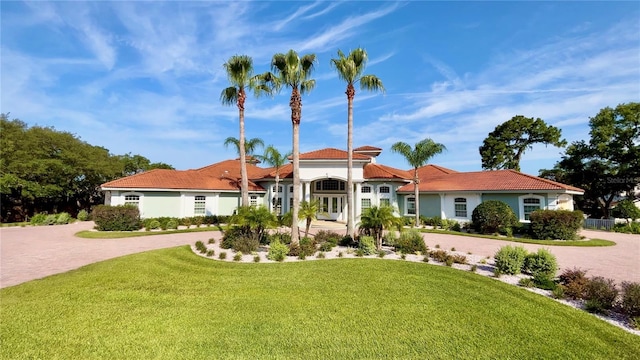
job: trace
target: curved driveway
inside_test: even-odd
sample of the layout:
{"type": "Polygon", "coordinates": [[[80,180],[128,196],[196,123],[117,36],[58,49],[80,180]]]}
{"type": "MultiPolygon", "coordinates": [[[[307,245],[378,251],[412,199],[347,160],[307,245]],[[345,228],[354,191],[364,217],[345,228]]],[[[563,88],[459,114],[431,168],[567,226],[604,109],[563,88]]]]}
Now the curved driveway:
{"type": "MultiPolygon", "coordinates": [[[[93,222],[79,222],[74,224],[53,226],[0,228],[0,288],[16,285],[28,281],[71,270],[92,263],[133,253],[194,243],[198,240],[205,240],[211,237],[220,238],[219,231],[162,235],[117,239],[84,239],[73,236],[77,231],[92,229],[93,222]]],[[[640,235],[632,235],[594,231],[583,231],[582,235],[591,238],[601,238],[615,241],[618,245],[610,247],[564,247],[514,243],[496,240],[439,234],[424,234],[425,241],[429,247],[434,248],[437,243],[445,250],[455,247],[457,251],[492,257],[499,248],[508,244],[523,246],[530,251],[535,251],[539,248],[548,248],[558,259],[561,269],[577,267],[588,270],[588,276],[604,276],[618,281],[633,281],[640,282],[640,235]]],[[[334,225],[331,230],[337,230],[334,225]]]]}

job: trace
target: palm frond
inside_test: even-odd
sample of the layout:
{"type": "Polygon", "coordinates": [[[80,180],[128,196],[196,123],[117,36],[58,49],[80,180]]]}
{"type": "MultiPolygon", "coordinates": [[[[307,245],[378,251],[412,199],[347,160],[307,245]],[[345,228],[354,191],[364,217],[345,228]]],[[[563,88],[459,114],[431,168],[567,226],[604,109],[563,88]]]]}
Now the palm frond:
{"type": "Polygon", "coordinates": [[[221,92],[220,99],[223,105],[231,105],[235,104],[238,98],[238,88],[234,87],[227,87],[221,92]]]}

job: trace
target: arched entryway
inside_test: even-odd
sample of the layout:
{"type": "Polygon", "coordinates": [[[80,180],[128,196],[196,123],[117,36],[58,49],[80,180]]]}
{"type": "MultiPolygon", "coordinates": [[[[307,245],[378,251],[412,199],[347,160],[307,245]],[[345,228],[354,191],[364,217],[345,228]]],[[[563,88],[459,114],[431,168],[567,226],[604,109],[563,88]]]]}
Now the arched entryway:
{"type": "Polygon", "coordinates": [[[318,201],[320,205],[320,211],[317,215],[318,220],[323,220],[346,221],[347,216],[347,202],[346,181],[338,179],[328,178],[313,181],[311,185],[312,192],[311,193],[313,199],[318,201]]]}

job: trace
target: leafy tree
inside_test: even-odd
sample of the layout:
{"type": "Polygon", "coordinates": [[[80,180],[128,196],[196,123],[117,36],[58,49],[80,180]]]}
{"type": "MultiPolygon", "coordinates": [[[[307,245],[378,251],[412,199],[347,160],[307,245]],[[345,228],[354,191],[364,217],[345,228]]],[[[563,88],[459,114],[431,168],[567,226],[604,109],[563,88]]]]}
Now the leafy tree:
{"type": "MultiPolygon", "coordinates": [[[[275,181],[276,195],[279,187],[280,178],[279,175],[280,171],[280,168],[284,166],[288,160],[289,156],[291,156],[291,152],[284,154],[280,153],[273,145],[269,145],[265,150],[264,154],[258,157],[260,160],[273,167],[275,167],[275,181]]],[[[274,204],[275,209],[276,204],[274,204]]]]}
{"type": "Polygon", "coordinates": [[[353,101],[356,93],[354,84],[359,82],[361,89],[372,91],[380,91],[384,92],[384,87],[382,82],[376,75],[363,75],[366,66],[367,58],[367,52],[362,48],[357,48],[346,55],[340,50],[338,50],[338,58],[331,59],[331,65],[335,68],[339,78],[347,83],[346,91],[348,106],[348,115],[347,122],[348,126],[347,137],[347,150],[348,154],[347,173],[347,203],[348,207],[347,226],[347,234],[354,236],[354,227],[355,209],[353,195],[353,176],[352,172],[353,162],[353,101]]]}
{"type": "Polygon", "coordinates": [[[154,169],[175,169],[170,165],[165,163],[159,162],[155,163],[151,163],[149,159],[143,156],[139,155],[133,155],[129,152],[128,154],[117,156],[122,164],[123,169],[122,176],[129,176],[154,169]]]}
{"type": "MultiPolygon", "coordinates": [[[[235,103],[238,108],[239,114],[239,129],[238,148],[240,159],[245,159],[245,125],[244,116],[246,96],[246,89],[253,90],[256,96],[264,93],[271,94],[271,89],[265,84],[257,82],[257,78],[253,74],[253,63],[251,57],[244,55],[234,55],[223,65],[227,73],[228,80],[231,85],[223,90],[220,97],[221,101],[224,105],[232,105],[235,103]]],[[[241,161],[241,205],[249,205],[248,194],[248,181],[246,165],[246,161],[241,161]]]]}
{"type": "Polygon", "coordinates": [[[585,193],[583,197],[578,199],[578,207],[593,216],[600,216],[608,218],[612,202],[622,193],[633,194],[633,189],[640,184],[640,103],[619,104],[615,109],[608,107],[603,109],[594,117],[590,118],[589,125],[591,129],[589,141],[577,141],[568,146],[561,160],[550,170],[544,169],[540,171],[540,176],[572,185],[584,189],[585,193]]]}
{"type": "Polygon", "coordinates": [[[419,199],[419,186],[420,180],[418,174],[418,168],[425,165],[432,157],[443,152],[447,148],[443,144],[434,142],[432,139],[427,138],[415,144],[413,148],[408,144],[403,142],[398,142],[392,145],[391,149],[393,152],[401,154],[414,169],[414,176],[413,181],[414,185],[415,207],[415,224],[420,224],[419,199]]]}
{"type": "MultiPolygon", "coordinates": [[[[299,128],[302,116],[302,101],[301,96],[315,89],[316,81],[310,78],[316,62],[316,58],[315,54],[306,54],[301,57],[294,50],[290,50],[286,53],[278,53],[273,56],[271,66],[272,71],[259,75],[260,84],[268,88],[272,88],[279,91],[283,86],[291,89],[291,95],[289,104],[291,109],[292,135],[293,149],[293,186],[294,186],[292,215],[293,219],[297,219],[300,205],[300,200],[299,147],[299,128]]],[[[292,221],[292,243],[297,243],[299,240],[298,227],[297,221],[292,221]]]]}
{"type": "Polygon", "coordinates": [[[533,144],[540,143],[562,147],[566,146],[566,141],[561,139],[561,130],[553,126],[549,126],[540,118],[535,119],[517,115],[511,119],[497,126],[494,131],[489,134],[479,149],[482,160],[482,167],[487,170],[498,169],[512,169],[520,172],[520,161],[523,154],[526,150],[531,148],[533,144]]]}
{"type": "Polygon", "coordinates": [[[361,221],[359,225],[360,229],[367,234],[374,237],[377,249],[380,250],[382,245],[382,237],[384,229],[387,229],[399,225],[401,219],[395,216],[393,208],[390,206],[380,206],[382,207],[372,206],[361,213],[361,221]]]}

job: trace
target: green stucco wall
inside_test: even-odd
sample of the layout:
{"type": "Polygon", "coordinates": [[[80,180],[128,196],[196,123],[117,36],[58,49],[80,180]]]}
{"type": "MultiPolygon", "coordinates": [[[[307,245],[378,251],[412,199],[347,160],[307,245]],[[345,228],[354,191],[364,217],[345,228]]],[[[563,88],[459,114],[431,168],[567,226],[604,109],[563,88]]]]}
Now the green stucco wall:
{"type": "Polygon", "coordinates": [[[435,194],[429,194],[425,195],[420,195],[420,200],[419,209],[420,215],[424,216],[429,217],[441,216],[440,196],[435,194]]]}
{"type": "Polygon", "coordinates": [[[180,193],[174,192],[145,192],[143,198],[143,218],[150,218],[166,216],[173,217],[180,217],[180,206],[181,198],[180,193]]]}
{"type": "Polygon", "coordinates": [[[240,201],[240,194],[228,193],[220,193],[219,198],[219,213],[215,215],[232,215],[239,205],[240,201]]]}
{"type": "MultiPolygon", "coordinates": [[[[523,195],[527,195],[528,193],[499,194],[488,194],[484,193],[486,194],[482,194],[482,202],[490,200],[496,200],[504,202],[508,204],[512,209],[516,215],[517,218],[520,218],[519,203],[519,197],[523,195]]],[[[546,206],[546,197],[543,196],[542,204],[543,208],[546,206]]]]}

